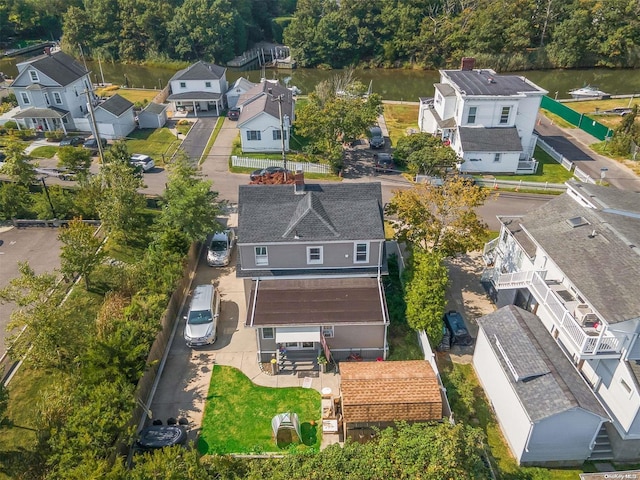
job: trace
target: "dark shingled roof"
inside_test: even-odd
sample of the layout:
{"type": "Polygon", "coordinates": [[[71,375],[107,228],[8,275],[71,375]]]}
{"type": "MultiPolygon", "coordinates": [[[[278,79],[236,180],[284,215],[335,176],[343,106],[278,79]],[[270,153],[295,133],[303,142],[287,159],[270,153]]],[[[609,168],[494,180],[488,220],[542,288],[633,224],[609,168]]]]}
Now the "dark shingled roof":
{"type": "Polygon", "coordinates": [[[592,185],[585,187],[576,182],[567,182],[595,206],[605,204],[609,207],[603,210],[585,207],[566,194],[556,198],[523,217],[520,222],[536,243],[540,245],[553,261],[594,308],[598,314],[610,324],[640,318],[640,296],[638,292],[638,281],[640,274],[640,194],[613,188],[592,185]],[[589,223],[573,228],[566,220],[582,216],[589,223]]]}
{"type": "Polygon", "coordinates": [[[264,112],[279,120],[279,102],[273,99],[282,96],[282,114],[293,118],[293,109],[294,103],[291,91],[277,83],[263,81],[247,91],[238,98],[237,106],[242,108],[238,122],[238,126],[249,120],[259,114],[264,112]]]}
{"type": "Polygon", "coordinates": [[[134,104],[128,100],[118,94],[115,94],[105,101],[99,105],[99,107],[112,114],[116,116],[120,116],[128,110],[133,107],[134,104]]]}
{"type": "Polygon", "coordinates": [[[381,188],[380,183],[347,183],[343,184],[306,184],[304,194],[295,194],[293,185],[240,185],[239,190],[239,206],[238,235],[240,242],[245,244],[279,242],[293,240],[296,234],[306,241],[341,240],[375,240],[384,238],[381,188]]]}
{"type": "Polygon", "coordinates": [[[494,128],[472,127],[459,127],[460,141],[465,152],[522,152],[522,145],[516,127],[494,128]]]}
{"type": "Polygon", "coordinates": [[[151,102],[143,109],[143,112],[147,112],[151,114],[159,115],[161,114],[167,109],[168,105],[151,102]]]}
{"type": "Polygon", "coordinates": [[[435,83],[434,85],[435,89],[439,91],[444,97],[453,96],[455,95],[455,90],[450,84],[442,83],[435,83]]]}
{"type": "Polygon", "coordinates": [[[385,322],[385,313],[383,287],[376,278],[329,278],[327,279],[285,279],[253,281],[251,290],[246,322],[246,326],[311,325],[377,323],[381,324],[385,322]],[[258,288],[257,297],[255,292],[258,288]]]}
{"type": "MultiPolygon", "coordinates": [[[[61,51],[57,51],[49,55],[45,54],[28,61],[29,65],[33,67],[62,86],[66,86],[81,78],[88,73],[84,67],[71,56],[61,51]]],[[[12,86],[25,86],[32,83],[27,75],[23,77],[21,73],[12,86]]],[[[26,67],[25,71],[30,67],[26,67]]]]}
{"type": "Polygon", "coordinates": [[[513,305],[509,305],[479,319],[477,324],[485,333],[492,349],[513,389],[531,420],[535,422],[575,408],[580,408],[606,419],[607,414],[584,380],[537,317],[531,313],[513,305]],[[505,354],[519,378],[515,377],[502,352],[505,354]]]}
{"type": "Polygon", "coordinates": [[[453,86],[464,95],[481,96],[512,96],[524,93],[529,93],[538,92],[541,96],[549,92],[534,84],[522,76],[512,75],[502,75],[488,69],[481,70],[442,70],[439,72],[449,78],[453,86]]]}
{"type": "Polygon", "coordinates": [[[198,61],[185,69],[178,71],[169,81],[186,80],[217,80],[222,78],[226,72],[226,68],[213,64],[198,61]]]}
{"type": "Polygon", "coordinates": [[[21,111],[12,117],[17,119],[36,118],[62,118],[70,112],[56,107],[49,107],[47,108],[29,108],[21,111]]]}

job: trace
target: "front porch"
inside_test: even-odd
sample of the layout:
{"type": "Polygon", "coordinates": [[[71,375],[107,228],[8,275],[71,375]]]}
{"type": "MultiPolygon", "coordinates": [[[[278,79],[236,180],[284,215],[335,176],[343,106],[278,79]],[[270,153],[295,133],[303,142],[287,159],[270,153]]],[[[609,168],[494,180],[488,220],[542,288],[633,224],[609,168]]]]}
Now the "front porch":
{"type": "Polygon", "coordinates": [[[68,125],[70,116],[69,112],[55,107],[47,108],[30,108],[22,110],[12,117],[16,121],[18,128],[22,127],[39,131],[54,131],[61,130],[66,134],[67,130],[66,123],[68,125]]]}
{"type": "Polygon", "coordinates": [[[221,94],[206,92],[187,92],[185,93],[172,94],[167,97],[167,101],[171,102],[172,110],[177,113],[182,113],[193,114],[195,117],[207,115],[221,116],[220,115],[224,109],[224,99],[221,94]]]}
{"type": "Polygon", "coordinates": [[[612,333],[604,320],[599,318],[583,303],[578,300],[562,283],[552,280],[545,280],[545,271],[528,271],[508,273],[501,273],[497,268],[488,268],[483,274],[482,280],[490,282],[496,290],[510,290],[527,289],[533,296],[537,304],[533,310],[542,320],[543,316],[553,322],[552,335],[556,338],[561,337],[565,346],[577,361],[598,358],[620,358],[621,352],[628,344],[629,340],[626,336],[612,333]]]}

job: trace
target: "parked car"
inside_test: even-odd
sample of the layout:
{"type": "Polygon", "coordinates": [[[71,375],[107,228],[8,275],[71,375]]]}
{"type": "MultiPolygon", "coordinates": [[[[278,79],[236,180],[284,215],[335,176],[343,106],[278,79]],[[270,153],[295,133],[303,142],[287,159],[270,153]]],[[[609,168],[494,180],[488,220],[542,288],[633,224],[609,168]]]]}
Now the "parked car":
{"type": "MultiPolygon", "coordinates": [[[[98,151],[98,144],[96,139],[92,137],[88,139],[83,143],[83,147],[90,150],[94,152],[98,151]]],[[[102,138],[100,140],[102,147],[102,148],[106,148],[107,144],[108,143],[106,139],[102,138]]]]}
{"type": "Polygon", "coordinates": [[[209,266],[227,266],[230,262],[232,251],[236,242],[235,231],[232,229],[228,229],[214,234],[209,244],[207,254],[207,262],[209,266]]]}
{"type": "Polygon", "coordinates": [[[184,425],[151,425],[141,430],[134,446],[136,450],[143,451],[149,451],[177,445],[186,445],[187,439],[187,433],[184,425]]]}
{"type": "Polygon", "coordinates": [[[238,108],[232,108],[228,110],[227,114],[227,118],[231,119],[229,120],[237,121],[239,117],[240,111],[240,109],[238,108]]]}
{"type": "Polygon", "coordinates": [[[370,136],[369,141],[370,148],[378,149],[385,147],[385,142],[384,138],[382,134],[382,129],[378,126],[373,126],[369,128],[369,132],[370,136]]]}
{"type": "Polygon", "coordinates": [[[374,154],[374,170],[378,172],[389,172],[393,170],[393,159],[391,154],[387,153],[380,153],[378,154],[374,154]]]}
{"type": "Polygon", "coordinates": [[[266,168],[256,170],[250,174],[251,181],[253,181],[268,174],[272,174],[286,171],[287,175],[292,174],[290,171],[282,167],[276,166],[271,166],[266,168]]]}
{"type": "Polygon", "coordinates": [[[219,291],[211,284],[205,285],[198,285],[194,290],[188,312],[185,318],[186,322],[184,332],[184,338],[188,346],[203,346],[215,343],[218,319],[220,311],[220,298],[219,291]]]}
{"type": "Polygon", "coordinates": [[[130,158],[130,164],[137,166],[141,168],[143,172],[147,172],[153,169],[155,166],[154,160],[150,156],[143,154],[133,154],[130,158]]]}
{"type": "Polygon", "coordinates": [[[84,137],[78,136],[65,136],[67,137],[63,137],[59,144],[60,147],[71,146],[75,147],[80,145],[83,144],[85,140],[84,137]]]}
{"type": "Polygon", "coordinates": [[[456,311],[450,311],[444,314],[444,322],[446,327],[448,328],[451,335],[451,345],[469,346],[473,344],[473,339],[469,333],[462,317],[460,313],[456,311]]]}

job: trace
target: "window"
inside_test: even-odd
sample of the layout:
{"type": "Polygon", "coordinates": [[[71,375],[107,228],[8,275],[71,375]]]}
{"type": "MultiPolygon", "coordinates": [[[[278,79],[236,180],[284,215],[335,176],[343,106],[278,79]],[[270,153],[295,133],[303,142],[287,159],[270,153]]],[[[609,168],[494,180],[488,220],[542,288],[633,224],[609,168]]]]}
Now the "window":
{"type": "Polygon", "coordinates": [[[369,243],[356,243],[355,246],[354,259],[355,263],[367,263],[369,260],[369,243]]]}
{"type": "Polygon", "coordinates": [[[186,88],[186,82],[180,82],[180,88],[186,88]]]}
{"type": "Polygon", "coordinates": [[[268,254],[266,245],[261,247],[255,247],[255,264],[259,266],[260,265],[268,265],[268,254]]]}
{"type": "Polygon", "coordinates": [[[508,124],[511,109],[510,105],[506,107],[502,107],[501,115],[499,124],[508,124]]]}
{"type": "Polygon", "coordinates": [[[47,93],[44,93],[44,95],[45,101],[47,105],[50,105],[50,102],[49,97],[47,93]]]}
{"type": "Polygon", "coordinates": [[[281,140],[281,131],[279,130],[273,130],[272,132],[273,136],[273,140],[281,140]]]}
{"type": "Polygon", "coordinates": [[[211,83],[212,82],[208,81],[206,82],[205,83],[205,87],[207,88],[211,88],[211,83]]]}
{"type": "Polygon", "coordinates": [[[53,92],[54,100],[56,104],[62,104],[62,100],[60,95],[61,94],[57,92],[53,92]]]}
{"type": "Polygon", "coordinates": [[[632,390],[630,386],[626,383],[624,379],[620,379],[620,383],[627,393],[631,394],[632,392],[632,390]]]}
{"type": "Polygon", "coordinates": [[[274,339],[274,328],[270,327],[265,327],[261,329],[263,339],[274,339]]]}
{"type": "Polygon", "coordinates": [[[25,92],[21,92],[21,94],[22,100],[24,104],[30,104],[30,100],[28,94],[25,92]]]}
{"type": "Polygon", "coordinates": [[[436,93],[435,100],[435,104],[440,104],[442,100],[442,98],[440,94],[438,93],[436,93]]]}
{"type": "Polygon", "coordinates": [[[474,124],[476,120],[477,108],[478,107],[473,106],[469,108],[467,119],[467,123],[470,124],[474,124]]]}
{"type": "Polygon", "coordinates": [[[333,338],[334,336],[334,326],[330,325],[332,326],[322,326],[322,333],[323,337],[328,338],[333,338]]]}
{"type": "Polygon", "coordinates": [[[35,70],[30,70],[30,76],[32,81],[37,82],[39,81],[38,74],[35,70]]]}
{"type": "Polygon", "coordinates": [[[501,153],[496,153],[494,156],[494,163],[500,162],[501,160],[501,153]]]}
{"type": "Polygon", "coordinates": [[[469,161],[473,162],[477,162],[482,160],[479,158],[470,158],[469,161]]]}
{"type": "Polygon", "coordinates": [[[247,140],[252,141],[260,141],[261,139],[261,132],[257,130],[248,130],[247,133],[247,140]]]}
{"type": "Polygon", "coordinates": [[[307,247],[307,264],[323,264],[323,247],[307,247]]]}

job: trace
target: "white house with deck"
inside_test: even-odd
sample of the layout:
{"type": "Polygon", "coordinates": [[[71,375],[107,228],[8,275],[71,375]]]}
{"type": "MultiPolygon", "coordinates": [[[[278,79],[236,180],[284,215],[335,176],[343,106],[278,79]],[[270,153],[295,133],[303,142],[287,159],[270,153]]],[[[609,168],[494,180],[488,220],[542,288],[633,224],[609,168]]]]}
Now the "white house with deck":
{"type": "Polygon", "coordinates": [[[483,276],[498,306],[513,304],[533,313],[555,341],[558,349],[564,353],[584,379],[603,406],[609,418],[593,441],[591,459],[614,459],[618,461],[640,461],[640,297],[638,283],[640,275],[640,194],[613,188],[568,181],[568,192],[523,217],[499,217],[502,224],[500,236],[486,245],[484,255],[488,267],[483,276]]]}
{"type": "Polygon", "coordinates": [[[460,70],[440,70],[440,83],[435,83],[435,94],[433,98],[420,98],[419,116],[418,121],[420,130],[438,136],[453,149],[461,160],[460,171],[467,173],[535,173],[538,165],[533,156],[537,138],[533,132],[542,96],[549,93],[522,76],[499,74],[489,69],[475,69],[475,59],[464,58],[460,70]]]}
{"type": "Polygon", "coordinates": [[[225,107],[225,95],[228,89],[228,85],[226,77],[226,68],[213,64],[199,61],[178,72],[169,80],[170,93],[166,100],[171,102],[174,111],[183,111],[192,113],[196,116],[205,112],[211,112],[218,116],[225,107]]]}

